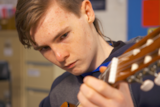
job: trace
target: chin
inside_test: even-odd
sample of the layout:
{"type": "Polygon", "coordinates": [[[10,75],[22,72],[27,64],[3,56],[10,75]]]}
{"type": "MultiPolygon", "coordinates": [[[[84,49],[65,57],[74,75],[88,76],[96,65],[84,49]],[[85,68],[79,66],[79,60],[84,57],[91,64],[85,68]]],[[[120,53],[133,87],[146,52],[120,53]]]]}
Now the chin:
{"type": "Polygon", "coordinates": [[[79,70],[74,70],[69,73],[71,73],[76,76],[78,76],[84,73],[83,71],[79,70]]]}
{"type": "Polygon", "coordinates": [[[78,76],[84,73],[75,72],[71,72],[73,75],[78,76]]]}

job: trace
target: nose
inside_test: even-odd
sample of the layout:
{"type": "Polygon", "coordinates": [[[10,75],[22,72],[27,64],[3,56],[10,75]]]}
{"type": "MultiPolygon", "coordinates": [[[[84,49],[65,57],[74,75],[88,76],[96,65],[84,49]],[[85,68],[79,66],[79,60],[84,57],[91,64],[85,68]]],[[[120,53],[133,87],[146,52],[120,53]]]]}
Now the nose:
{"type": "Polygon", "coordinates": [[[56,60],[59,62],[64,62],[65,61],[68,56],[69,58],[69,52],[64,48],[66,47],[57,47],[53,49],[55,56],[56,60]]]}

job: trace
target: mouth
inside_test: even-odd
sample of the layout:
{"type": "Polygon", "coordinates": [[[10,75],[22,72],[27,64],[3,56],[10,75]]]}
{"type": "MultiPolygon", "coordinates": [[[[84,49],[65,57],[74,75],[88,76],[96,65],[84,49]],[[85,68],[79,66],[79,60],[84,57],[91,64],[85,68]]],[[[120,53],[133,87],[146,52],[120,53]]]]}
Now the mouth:
{"type": "Polygon", "coordinates": [[[72,63],[71,63],[64,67],[67,69],[70,69],[74,67],[76,62],[76,61],[72,63]]]}

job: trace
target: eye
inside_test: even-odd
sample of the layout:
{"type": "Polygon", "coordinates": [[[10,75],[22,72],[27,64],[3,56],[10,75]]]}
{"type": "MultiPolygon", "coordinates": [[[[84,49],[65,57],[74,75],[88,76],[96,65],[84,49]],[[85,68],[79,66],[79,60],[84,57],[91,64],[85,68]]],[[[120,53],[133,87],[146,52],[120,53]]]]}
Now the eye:
{"type": "Polygon", "coordinates": [[[51,48],[48,46],[46,46],[41,48],[40,47],[39,51],[42,52],[49,50],[51,48]]]}
{"type": "Polygon", "coordinates": [[[60,37],[60,41],[61,40],[65,39],[68,35],[68,33],[66,33],[60,37]]]}

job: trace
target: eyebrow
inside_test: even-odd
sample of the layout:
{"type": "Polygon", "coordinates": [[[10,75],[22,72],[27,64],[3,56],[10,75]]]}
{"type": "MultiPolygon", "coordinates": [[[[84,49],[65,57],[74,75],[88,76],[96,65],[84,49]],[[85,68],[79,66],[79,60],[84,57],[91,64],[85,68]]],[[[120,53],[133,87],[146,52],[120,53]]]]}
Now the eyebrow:
{"type": "Polygon", "coordinates": [[[35,49],[33,50],[38,50],[46,46],[37,46],[33,48],[35,49]]]}
{"type": "MultiPolygon", "coordinates": [[[[66,31],[68,30],[68,27],[64,27],[61,31],[59,31],[53,39],[53,41],[54,41],[66,31]]],[[[35,45],[34,50],[38,50],[44,47],[47,47],[45,46],[36,46],[35,45]]]]}

